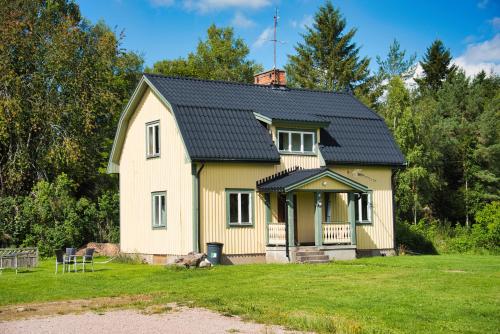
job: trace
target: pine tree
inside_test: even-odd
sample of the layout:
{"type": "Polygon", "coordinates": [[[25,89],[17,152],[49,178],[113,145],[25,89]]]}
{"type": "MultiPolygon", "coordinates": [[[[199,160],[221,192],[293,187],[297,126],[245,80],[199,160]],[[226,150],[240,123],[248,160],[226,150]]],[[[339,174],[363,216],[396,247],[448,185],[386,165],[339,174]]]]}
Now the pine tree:
{"type": "Polygon", "coordinates": [[[407,60],[406,58],[406,50],[402,50],[399,42],[395,38],[392,43],[389,47],[389,51],[385,60],[384,60],[379,56],[375,57],[379,66],[379,75],[384,79],[390,79],[395,76],[399,76],[405,79],[411,78],[414,74],[416,67],[416,54],[411,54],[407,60]]]}
{"type": "Polygon", "coordinates": [[[451,75],[455,72],[457,68],[456,65],[451,65],[452,58],[449,49],[446,49],[442,41],[440,40],[435,40],[427,50],[426,54],[420,64],[425,75],[421,78],[415,79],[419,87],[422,92],[427,91],[435,92],[441,87],[443,82],[451,75]]]}
{"type": "Polygon", "coordinates": [[[346,20],[329,0],[324,6],[320,7],[314,18],[314,22],[311,27],[307,27],[307,32],[303,35],[304,41],[295,45],[296,55],[289,55],[289,62],[285,68],[287,72],[287,78],[290,85],[306,88],[338,91],[357,88],[366,83],[369,75],[369,59],[365,57],[360,59],[359,48],[352,40],[356,32],[356,28],[345,32],[346,20]]]}

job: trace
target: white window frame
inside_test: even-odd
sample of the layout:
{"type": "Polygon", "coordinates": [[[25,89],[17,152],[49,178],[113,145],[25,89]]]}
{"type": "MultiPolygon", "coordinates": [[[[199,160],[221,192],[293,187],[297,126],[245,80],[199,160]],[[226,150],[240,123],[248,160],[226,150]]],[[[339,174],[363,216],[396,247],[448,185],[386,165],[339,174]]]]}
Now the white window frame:
{"type": "Polygon", "coordinates": [[[278,150],[281,152],[288,153],[311,154],[315,153],[316,149],[316,133],[313,131],[307,131],[285,130],[278,130],[277,133],[278,150]],[[300,134],[300,142],[301,140],[300,147],[300,151],[292,150],[292,134],[300,134]],[[304,151],[304,134],[311,134],[312,136],[312,150],[310,151],[304,151]],[[280,150],[280,133],[284,133],[288,134],[288,149],[282,150],[280,150]]]}
{"type": "Polygon", "coordinates": [[[226,196],[226,200],[228,201],[227,206],[227,220],[228,226],[232,227],[237,226],[253,226],[253,190],[226,190],[227,195],[226,196]],[[238,196],[237,204],[238,208],[238,222],[231,222],[231,206],[230,197],[235,194],[238,196]],[[248,222],[242,222],[242,212],[241,195],[245,194],[249,196],[248,211],[248,218],[249,218],[248,222]]]}
{"type": "Polygon", "coordinates": [[[159,120],[151,122],[147,123],[146,124],[146,157],[149,158],[153,158],[158,157],[160,156],[161,148],[161,143],[160,122],[159,120]],[[152,142],[153,153],[149,151],[150,145],[149,145],[151,140],[152,142]],[[153,127],[152,136],[151,138],[149,135],[149,129],[153,127]],[[156,133],[158,133],[158,147],[156,147],[156,133]],[[158,127],[158,131],[156,132],[154,127],[158,127]]]}
{"type": "Polygon", "coordinates": [[[358,210],[358,220],[356,220],[356,223],[363,224],[368,224],[372,223],[372,194],[371,192],[367,192],[365,193],[357,193],[356,199],[356,203],[358,210]],[[362,198],[363,194],[367,196],[367,211],[366,209],[367,215],[366,220],[362,219],[362,201],[363,203],[362,198]]]}
{"type": "Polygon", "coordinates": [[[158,192],[152,192],[151,195],[152,204],[151,205],[152,210],[151,211],[152,216],[151,220],[152,226],[153,229],[160,228],[166,228],[167,222],[167,198],[166,191],[162,191],[158,192]],[[161,215],[161,200],[162,196],[164,198],[165,206],[164,216],[161,215]],[[156,216],[158,216],[159,220],[160,221],[156,221],[156,216]],[[159,198],[158,202],[155,198],[159,198]],[[155,213],[157,213],[157,209],[159,213],[158,215],[155,213]]]}

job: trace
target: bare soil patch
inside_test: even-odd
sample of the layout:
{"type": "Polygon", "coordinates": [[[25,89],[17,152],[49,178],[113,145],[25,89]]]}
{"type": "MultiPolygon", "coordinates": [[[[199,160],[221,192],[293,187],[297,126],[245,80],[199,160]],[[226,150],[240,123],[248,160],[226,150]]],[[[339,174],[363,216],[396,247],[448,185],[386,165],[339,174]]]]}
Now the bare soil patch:
{"type": "MultiPolygon", "coordinates": [[[[54,334],[67,333],[70,328],[72,333],[115,333],[126,334],[147,333],[180,333],[187,334],[204,333],[208,334],[223,333],[261,333],[270,334],[299,333],[288,331],[279,326],[270,326],[244,321],[238,316],[225,316],[205,309],[199,308],[180,306],[176,304],[158,305],[151,305],[142,310],[123,310],[102,312],[98,311],[88,312],[92,305],[101,305],[104,299],[98,302],[78,300],[65,303],[52,303],[33,305],[33,310],[29,310],[25,305],[26,310],[21,312],[10,310],[10,314],[24,313],[24,315],[31,314],[35,318],[11,320],[7,321],[3,316],[3,322],[0,322],[0,334],[7,333],[11,334],[30,333],[49,333],[54,334]],[[76,311],[88,310],[84,313],[47,316],[48,312],[60,310],[63,305],[68,306],[76,311]],[[85,302],[86,307],[78,308],[75,304],[85,302]]],[[[113,300],[115,305],[119,305],[122,301],[113,300]]]]}

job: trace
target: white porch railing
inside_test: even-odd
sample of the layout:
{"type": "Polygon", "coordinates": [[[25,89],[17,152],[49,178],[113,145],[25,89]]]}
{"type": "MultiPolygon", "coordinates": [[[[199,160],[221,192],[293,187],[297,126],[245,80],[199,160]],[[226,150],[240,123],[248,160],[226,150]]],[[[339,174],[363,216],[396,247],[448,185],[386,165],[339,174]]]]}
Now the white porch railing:
{"type": "Polygon", "coordinates": [[[268,229],[269,242],[267,242],[271,245],[285,245],[285,238],[286,234],[285,223],[272,223],[268,224],[269,231],[268,229]]]}
{"type": "Polygon", "coordinates": [[[322,226],[323,244],[351,244],[351,227],[349,223],[343,222],[325,222],[322,226]]]}

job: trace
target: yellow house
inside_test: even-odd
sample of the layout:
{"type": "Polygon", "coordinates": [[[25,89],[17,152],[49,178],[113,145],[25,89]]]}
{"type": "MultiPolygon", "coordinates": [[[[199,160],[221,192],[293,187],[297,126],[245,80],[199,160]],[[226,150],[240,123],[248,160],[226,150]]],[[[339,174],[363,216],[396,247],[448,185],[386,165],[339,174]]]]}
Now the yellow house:
{"type": "Polygon", "coordinates": [[[139,253],[152,263],[163,263],[168,256],[206,251],[206,242],[222,242],[225,263],[308,261],[319,262],[335,259],[349,259],[365,255],[390,254],[394,253],[394,226],[392,178],[394,169],[404,165],[404,159],[383,120],[349,93],[339,93],[288,88],[282,84],[284,76],[280,69],[257,74],[255,84],[167,77],[149,74],[143,76],[120,119],[108,167],[109,173],[120,173],[120,245],[122,253],[139,253]],[[281,81],[272,80],[280,74],[281,81]]]}

